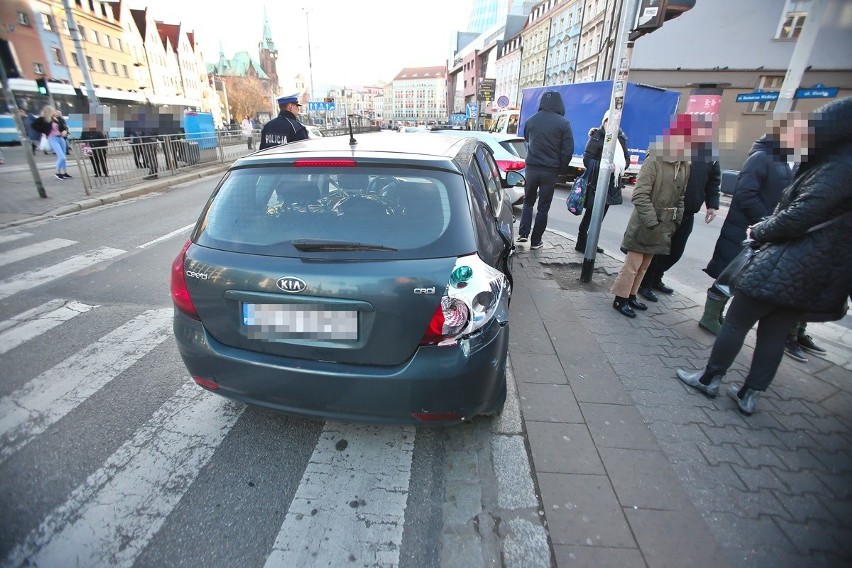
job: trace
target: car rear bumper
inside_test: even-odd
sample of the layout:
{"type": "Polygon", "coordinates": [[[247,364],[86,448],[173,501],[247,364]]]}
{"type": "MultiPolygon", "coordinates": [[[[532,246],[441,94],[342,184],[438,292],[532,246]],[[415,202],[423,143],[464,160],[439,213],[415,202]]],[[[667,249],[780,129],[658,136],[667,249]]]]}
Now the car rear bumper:
{"type": "Polygon", "coordinates": [[[401,365],[390,367],[374,367],[283,357],[229,347],[218,342],[208,334],[202,323],[176,311],[174,321],[174,331],[180,353],[191,375],[213,381],[219,386],[215,393],[250,404],[292,414],[332,420],[442,425],[462,422],[480,414],[497,412],[504,398],[509,331],[508,324],[493,323],[462,344],[447,346],[420,346],[412,358],[401,365]],[[413,413],[455,413],[452,418],[427,422],[415,418],[413,413]]]}

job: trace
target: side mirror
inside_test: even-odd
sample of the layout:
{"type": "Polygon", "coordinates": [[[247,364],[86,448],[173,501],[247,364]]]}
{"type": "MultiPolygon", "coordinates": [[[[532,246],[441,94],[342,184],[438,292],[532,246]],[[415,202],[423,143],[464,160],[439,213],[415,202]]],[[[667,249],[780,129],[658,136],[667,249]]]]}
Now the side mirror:
{"type": "Polygon", "coordinates": [[[512,170],[506,173],[506,181],[509,187],[514,187],[521,186],[525,185],[525,176],[517,170],[512,170]]]}

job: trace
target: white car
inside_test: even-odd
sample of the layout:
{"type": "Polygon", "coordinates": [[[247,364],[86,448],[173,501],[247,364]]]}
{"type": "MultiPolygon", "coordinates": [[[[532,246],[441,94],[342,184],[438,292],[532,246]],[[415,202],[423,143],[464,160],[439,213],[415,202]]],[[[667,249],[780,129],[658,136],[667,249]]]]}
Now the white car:
{"type": "Polygon", "coordinates": [[[516,135],[503,134],[494,132],[458,130],[432,130],[431,133],[463,137],[471,137],[479,139],[485,142],[493,152],[495,160],[500,170],[505,189],[513,205],[518,205],[522,203],[524,196],[524,187],[506,187],[506,175],[508,171],[518,171],[525,175],[525,160],[527,153],[526,143],[524,139],[516,135]]]}
{"type": "Polygon", "coordinates": [[[323,133],[318,127],[311,125],[306,125],[307,131],[308,129],[309,138],[315,138],[324,137],[323,133]]]}

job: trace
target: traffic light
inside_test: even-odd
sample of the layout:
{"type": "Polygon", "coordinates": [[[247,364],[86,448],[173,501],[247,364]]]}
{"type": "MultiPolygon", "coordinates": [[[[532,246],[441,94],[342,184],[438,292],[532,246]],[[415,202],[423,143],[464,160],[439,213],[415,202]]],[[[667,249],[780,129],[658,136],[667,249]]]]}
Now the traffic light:
{"type": "Polygon", "coordinates": [[[645,34],[650,33],[661,27],[664,22],[672,19],[691,9],[695,6],[696,0],[640,0],[640,4],[637,13],[636,25],[628,38],[632,41],[645,34]]]}
{"type": "Polygon", "coordinates": [[[332,97],[326,97],[325,99],[324,97],[324,102],[327,103],[334,103],[334,98],[332,97]]]}
{"type": "Polygon", "coordinates": [[[37,90],[38,94],[42,96],[46,96],[49,94],[46,79],[42,78],[37,78],[36,80],[37,90]]]}

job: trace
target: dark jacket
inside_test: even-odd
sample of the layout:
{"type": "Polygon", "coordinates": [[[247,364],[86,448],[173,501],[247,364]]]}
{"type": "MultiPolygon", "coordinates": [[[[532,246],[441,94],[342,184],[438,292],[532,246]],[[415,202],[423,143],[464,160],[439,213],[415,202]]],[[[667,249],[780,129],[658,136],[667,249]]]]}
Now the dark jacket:
{"type": "Polygon", "coordinates": [[[28,138],[33,142],[39,143],[42,134],[34,129],[34,123],[37,118],[36,116],[28,112],[23,118],[23,122],[26,129],[28,138]]]}
{"type": "Polygon", "coordinates": [[[305,126],[301,124],[294,114],[287,111],[281,111],[279,115],[265,124],[261,131],[259,150],[275,146],[310,138],[308,132],[305,126]]]}
{"type": "Polygon", "coordinates": [[[778,143],[767,134],[754,143],[739,175],[731,204],[717,241],[712,259],[704,271],[715,279],[741,249],[741,243],[746,237],[746,229],[772,213],[779,201],[782,191],[792,182],[792,171],[787,162],[789,151],[780,147],[778,143]]]}
{"type": "Polygon", "coordinates": [[[704,204],[709,209],[719,209],[720,199],[721,169],[718,161],[696,160],[691,161],[690,175],[688,180],[684,197],[684,214],[693,215],[699,212],[704,204]]]}
{"type": "MultiPolygon", "coordinates": [[[[595,190],[597,186],[600,162],[602,155],[606,133],[603,127],[589,130],[589,137],[584,151],[583,162],[588,171],[587,184],[588,189],[585,202],[585,207],[590,208],[593,204],[595,190]]],[[[616,180],[614,173],[611,178],[606,201],[606,205],[618,205],[623,203],[623,198],[621,192],[621,180],[616,180]]],[[[629,165],[630,161],[627,149],[627,137],[620,128],[618,136],[624,155],[625,163],[629,165]]]]}
{"type": "Polygon", "coordinates": [[[543,94],[539,107],[539,111],[529,118],[524,126],[524,135],[528,148],[526,162],[528,168],[552,170],[559,174],[567,173],[573,153],[574,145],[571,127],[569,122],[564,116],[564,104],[560,94],[552,90],[543,94]]]}
{"type": "Polygon", "coordinates": [[[86,141],[91,148],[101,148],[106,149],[108,145],[108,141],[103,132],[95,130],[84,130],[81,134],[80,139],[86,141]]]}
{"type": "Polygon", "coordinates": [[[757,242],[770,243],[759,251],[737,287],[737,292],[773,304],[795,308],[803,312],[802,321],[835,321],[845,314],[852,289],[852,214],[841,216],[852,211],[852,115],[852,96],[824,105],[813,113],[814,136],[809,145],[807,157],[799,169],[793,184],[786,189],[773,216],[753,226],[752,235],[757,242]],[[811,231],[807,230],[830,220],[834,220],[830,225],[811,231]]]}
{"type": "Polygon", "coordinates": [[[53,118],[52,121],[47,121],[42,117],[40,116],[33,120],[32,127],[33,129],[40,134],[49,135],[51,130],[51,122],[57,122],[59,131],[61,133],[68,130],[67,124],[61,116],[53,118]]]}

